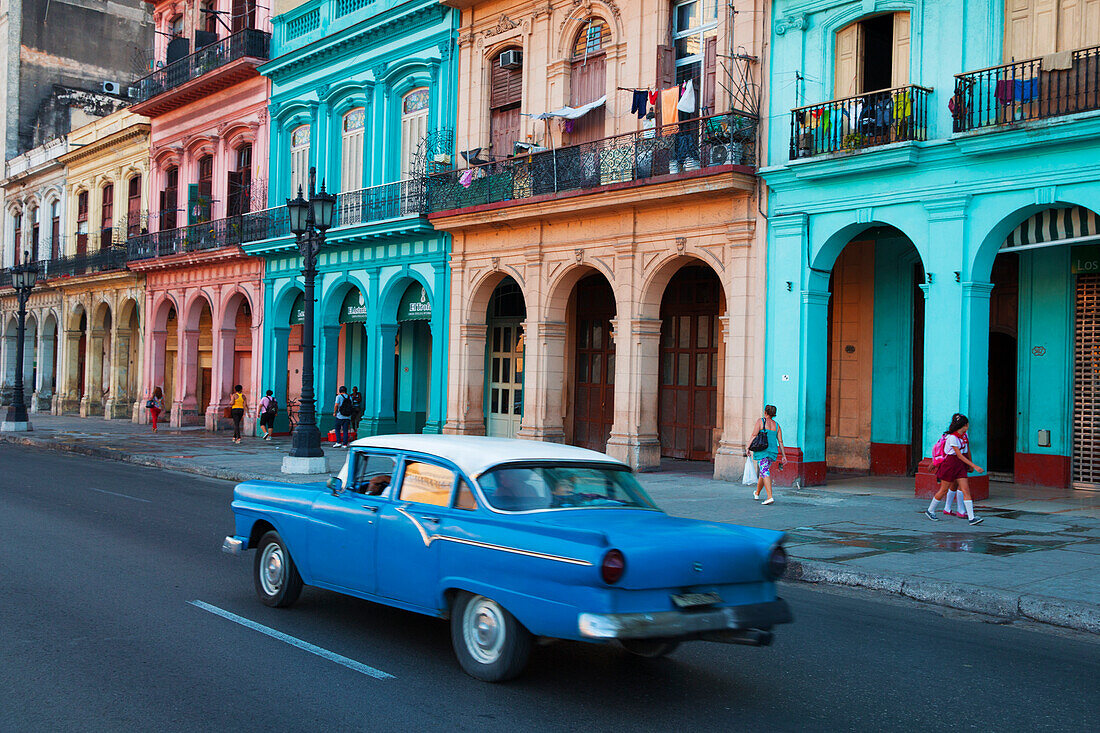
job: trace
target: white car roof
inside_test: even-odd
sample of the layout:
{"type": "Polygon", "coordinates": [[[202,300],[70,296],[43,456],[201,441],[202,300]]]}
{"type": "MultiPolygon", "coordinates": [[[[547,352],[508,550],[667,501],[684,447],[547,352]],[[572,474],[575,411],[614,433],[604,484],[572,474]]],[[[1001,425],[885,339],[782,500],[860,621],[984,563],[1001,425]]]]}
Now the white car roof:
{"type": "Polygon", "coordinates": [[[499,463],[519,461],[556,461],[599,462],[621,467],[625,464],[602,453],[577,447],[555,443],[527,440],[458,435],[397,434],[366,437],[352,442],[352,448],[382,448],[401,451],[414,451],[440,457],[452,462],[473,478],[499,463]]]}

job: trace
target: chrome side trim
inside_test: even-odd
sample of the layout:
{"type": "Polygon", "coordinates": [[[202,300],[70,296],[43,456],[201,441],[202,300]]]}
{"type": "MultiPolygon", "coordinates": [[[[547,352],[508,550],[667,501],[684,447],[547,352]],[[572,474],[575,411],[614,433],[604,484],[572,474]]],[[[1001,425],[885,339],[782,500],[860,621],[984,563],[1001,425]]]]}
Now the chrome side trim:
{"type": "Polygon", "coordinates": [[[395,507],[396,511],[410,520],[419,532],[426,547],[435,541],[445,541],[499,551],[574,565],[591,567],[594,563],[585,560],[499,545],[468,539],[436,534],[430,536],[418,520],[409,513],[405,507],[395,507]]]}

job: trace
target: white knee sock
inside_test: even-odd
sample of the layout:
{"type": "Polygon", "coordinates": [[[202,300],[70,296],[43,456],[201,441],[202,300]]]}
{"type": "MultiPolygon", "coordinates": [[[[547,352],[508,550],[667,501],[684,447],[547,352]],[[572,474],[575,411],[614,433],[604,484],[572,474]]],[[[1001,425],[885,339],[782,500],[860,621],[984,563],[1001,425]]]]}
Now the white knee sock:
{"type": "Polygon", "coordinates": [[[933,497],[929,506],[928,511],[935,514],[939,502],[933,497]]]}
{"type": "Polygon", "coordinates": [[[973,501],[967,500],[963,503],[965,503],[965,507],[966,513],[969,519],[974,519],[973,501]]]}
{"type": "Polygon", "coordinates": [[[946,498],[946,502],[944,510],[947,512],[952,512],[955,502],[956,494],[959,493],[955,490],[948,490],[946,498]]]}
{"type": "Polygon", "coordinates": [[[965,513],[965,495],[961,490],[957,492],[957,509],[959,513],[965,513]]]}

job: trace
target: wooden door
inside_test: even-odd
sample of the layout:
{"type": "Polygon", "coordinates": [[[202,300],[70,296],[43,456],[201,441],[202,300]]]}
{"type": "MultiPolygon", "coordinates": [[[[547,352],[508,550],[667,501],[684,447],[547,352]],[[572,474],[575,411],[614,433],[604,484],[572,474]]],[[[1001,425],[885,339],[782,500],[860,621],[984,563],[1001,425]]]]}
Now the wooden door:
{"type": "Polygon", "coordinates": [[[519,140],[520,130],[520,108],[518,105],[492,110],[490,117],[490,159],[500,159],[512,155],[515,142],[519,140]]]}
{"type": "Polygon", "coordinates": [[[605,450],[614,418],[614,346],[610,332],[610,320],[615,317],[614,295],[608,283],[599,275],[589,275],[576,285],[576,348],[575,359],[573,444],[601,452],[605,450]]]}
{"type": "Polygon", "coordinates": [[[721,312],[721,286],[717,277],[709,268],[692,266],[681,269],[670,282],[662,302],[662,329],[660,349],[659,428],[662,456],[693,460],[712,460],[713,437],[717,421],[719,326],[718,318],[721,312]]]}
{"type": "Polygon", "coordinates": [[[519,322],[495,320],[489,324],[489,375],[486,431],[488,436],[514,438],[520,426],[523,408],[523,331],[519,322]]]}
{"type": "Polygon", "coordinates": [[[210,402],[212,383],[212,369],[208,367],[200,368],[200,378],[198,400],[199,410],[200,414],[205,414],[210,402]]]}
{"type": "MultiPolygon", "coordinates": [[[[579,107],[595,101],[606,94],[606,54],[600,54],[573,61],[571,69],[570,107],[579,107]]],[[[570,145],[593,141],[604,137],[605,106],[591,111],[574,122],[573,129],[569,139],[570,145]]]]}

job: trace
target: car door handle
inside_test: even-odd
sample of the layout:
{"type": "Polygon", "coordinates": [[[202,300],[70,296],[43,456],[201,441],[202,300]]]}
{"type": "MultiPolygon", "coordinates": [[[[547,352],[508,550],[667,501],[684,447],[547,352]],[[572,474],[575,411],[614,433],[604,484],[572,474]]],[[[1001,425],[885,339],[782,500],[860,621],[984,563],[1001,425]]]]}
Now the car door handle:
{"type": "Polygon", "coordinates": [[[440,521],[440,517],[436,516],[421,515],[420,517],[423,521],[434,524],[438,524],[440,521]]]}
{"type": "Polygon", "coordinates": [[[362,507],[373,513],[377,513],[378,509],[379,509],[378,505],[362,505],[362,507]]]}

